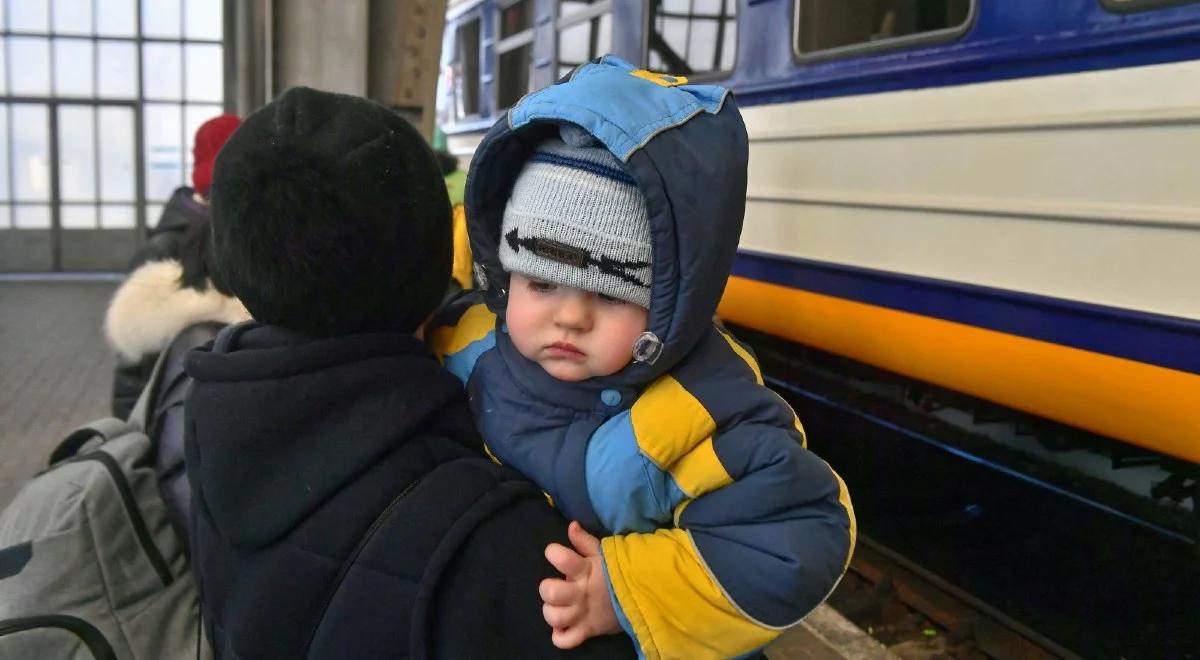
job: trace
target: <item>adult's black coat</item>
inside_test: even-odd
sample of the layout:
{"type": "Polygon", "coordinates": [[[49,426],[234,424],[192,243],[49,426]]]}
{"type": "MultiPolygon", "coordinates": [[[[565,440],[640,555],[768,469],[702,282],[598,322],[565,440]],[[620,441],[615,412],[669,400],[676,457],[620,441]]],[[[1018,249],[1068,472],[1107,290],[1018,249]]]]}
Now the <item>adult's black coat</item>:
{"type": "Polygon", "coordinates": [[[147,230],[145,245],[131,259],[128,270],[133,271],[148,261],[179,260],[188,229],[207,221],[210,216],[209,208],[195,198],[194,188],[182,186],[175,189],[162,210],[161,214],[153,228],[147,230]]]}
{"type": "Polygon", "coordinates": [[[566,542],[565,523],[531,482],[483,458],[460,385],[413,336],[376,334],[314,340],[273,327],[248,323],[224,328],[211,348],[192,351],[186,365],[194,381],[186,402],[186,464],[193,491],[191,546],[206,629],[220,658],[335,658],[634,657],[625,635],[596,638],[569,655],[555,649],[541,614],[538,582],[555,574],[542,555],[548,541],[566,542]]]}

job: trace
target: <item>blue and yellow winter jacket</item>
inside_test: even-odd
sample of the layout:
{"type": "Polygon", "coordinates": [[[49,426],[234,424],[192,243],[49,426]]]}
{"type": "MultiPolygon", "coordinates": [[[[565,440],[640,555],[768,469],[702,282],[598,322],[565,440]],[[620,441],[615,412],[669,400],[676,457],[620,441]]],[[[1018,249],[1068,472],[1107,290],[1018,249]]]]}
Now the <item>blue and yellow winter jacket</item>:
{"type": "Polygon", "coordinates": [[[619,620],[646,658],[736,657],[760,649],[822,602],[844,572],[855,540],[854,519],[846,487],[828,465],[804,448],[804,430],[790,407],[764,384],[751,351],[711,322],[733,260],[741,230],[746,184],[747,145],[745,127],[728,90],[641,71],[612,56],[580,67],[567,80],[525,97],[485,135],[470,169],[466,197],[472,249],[487,285],[444,309],[429,339],[446,366],[466,384],[478,425],[496,461],[515,467],[537,482],[565,514],[601,537],[606,577],[619,620]],[[584,127],[622,160],[644,194],[651,225],[653,258],[649,328],[664,344],[654,364],[635,363],[610,376],[574,383],[560,382],[520,355],[506,333],[503,316],[508,278],[497,257],[502,214],[517,173],[534,146],[564,121],[584,127]]]}

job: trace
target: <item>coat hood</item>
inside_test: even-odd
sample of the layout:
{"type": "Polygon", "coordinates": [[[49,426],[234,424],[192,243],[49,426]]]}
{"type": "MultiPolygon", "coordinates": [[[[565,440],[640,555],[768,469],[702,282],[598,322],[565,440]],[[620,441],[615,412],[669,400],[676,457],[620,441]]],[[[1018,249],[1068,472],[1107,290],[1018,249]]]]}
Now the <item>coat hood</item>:
{"type": "Polygon", "coordinates": [[[149,231],[151,236],[168,231],[181,231],[194,224],[207,221],[209,217],[209,208],[194,198],[195,191],[192,187],[182,186],[174,190],[154,228],[149,231]]]}
{"type": "Polygon", "coordinates": [[[237,298],[223,295],[210,285],[203,291],[181,286],[183,270],[178,260],[148,262],[132,272],[116,291],[107,309],[104,324],[105,337],[123,363],[135,363],[145,356],[162,351],[181,330],[194,324],[211,321],[226,324],[248,320],[251,316],[237,298]]]}
{"type": "Polygon", "coordinates": [[[203,493],[202,506],[214,526],[235,546],[260,548],[277,540],[384,456],[432,431],[472,448],[477,441],[460,383],[440,366],[425,346],[410,334],[377,333],[313,339],[284,329],[250,322],[224,328],[210,347],[191,351],[185,365],[194,382],[185,405],[189,428],[187,467],[192,487],[203,493]]]}
{"type": "Polygon", "coordinates": [[[612,55],[581,66],[557,84],[526,96],[491,128],[476,151],[468,175],[465,199],[472,251],[485,279],[487,307],[503,318],[509,279],[501,266],[498,253],[504,208],[521,168],[539,142],[558,131],[560,123],[576,124],[592,135],[624,164],[645,198],[651,233],[652,267],[648,329],[662,341],[662,352],[653,363],[634,363],[605,380],[622,385],[644,384],[673,367],[708,333],[735,256],[744,217],[748,150],[746,130],[730,91],[714,85],[686,85],[686,79],[640,70],[612,55]]]}

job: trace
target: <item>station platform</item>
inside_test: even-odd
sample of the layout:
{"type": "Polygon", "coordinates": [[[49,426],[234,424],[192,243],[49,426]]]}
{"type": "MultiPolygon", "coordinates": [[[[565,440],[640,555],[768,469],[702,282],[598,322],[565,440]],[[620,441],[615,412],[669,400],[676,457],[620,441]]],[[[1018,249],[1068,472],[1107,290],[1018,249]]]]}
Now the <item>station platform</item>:
{"type": "Polygon", "coordinates": [[[102,322],[107,303],[119,281],[115,278],[28,280],[0,274],[0,507],[6,506],[24,481],[44,466],[49,453],[64,436],[79,425],[110,414],[111,389],[115,359],[102,337],[102,322]]]}
{"type": "MultiPolygon", "coordinates": [[[[102,337],[102,322],[107,303],[120,281],[114,276],[34,278],[0,275],[0,507],[6,506],[24,481],[43,467],[50,450],[77,425],[108,415],[115,359],[102,337]]],[[[765,650],[770,660],[884,660],[897,657],[827,605],[819,608],[765,650]]]]}
{"type": "Polygon", "coordinates": [[[788,631],[765,650],[769,660],[894,660],[898,657],[828,605],[822,605],[810,614],[798,625],[788,631]]]}

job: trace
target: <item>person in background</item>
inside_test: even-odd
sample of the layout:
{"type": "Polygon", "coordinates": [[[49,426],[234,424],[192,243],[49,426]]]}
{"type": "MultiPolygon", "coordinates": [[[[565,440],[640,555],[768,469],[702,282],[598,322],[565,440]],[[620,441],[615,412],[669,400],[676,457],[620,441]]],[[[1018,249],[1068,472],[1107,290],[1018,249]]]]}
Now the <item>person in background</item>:
{"type": "Polygon", "coordinates": [[[192,186],[181,186],[175,189],[154,226],[147,229],[147,241],[130,262],[128,270],[132,271],[148,261],[178,259],[188,228],[209,219],[208,195],[212,179],[213,166],[219,149],[240,124],[240,118],[231,114],[222,114],[208,120],[197,129],[193,142],[193,155],[192,186]]]}
{"type": "Polygon", "coordinates": [[[222,114],[206,121],[197,130],[194,136],[192,186],[181,186],[174,191],[155,226],[148,230],[146,243],[130,260],[129,274],[110,302],[105,318],[104,331],[107,342],[117,355],[113,384],[111,408],[114,417],[126,418],[148,380],[160,352],[184,329],[198,323],[228,323],[248,319],[248,315],[238,302],[218,287],[211,285],[207,259],[209,207],[208,197],[215,159],[221,147],[241,123],[236,115],[222,114]]]}
{"type": "Polygon", "coordinates": [[[116,418],[127,418],[143,389],[147,384],[159,355],[183,330],[197,324],[212,323],[223,325],[250,319],[249,313],[213,276],[210,261],[210,225],[206,217],[183,226],[171,237],[170,256],[162,255],[141,265],[129,274],[113,295],[106,311],[103,329],[106,341],[117,357],[112,390],[112,413],[116,418]]]}
{"type": "Polygon", "coordinates": [[[147,432],[155,448],[155,470],[172,525],[181,538],[186,540],[190,494],[184,471],[182,428],[182,400],[187,388],[183,374],[183,358],[187,351],[213,339],[226,324],[249,320],[249,314],[237,299],[223,286],[210,265],[211,234],[209,220],[187,227],[182,237],[177,258],[148,262],[133,272],[116,292],[105,315],[105,337],[119,358],[114,376],[112,408],[114,416],[126,420],[144,388],[150,388],[147,432]],[[155,379],[151,381],[160,352],[167,353],[155,379]]]}

